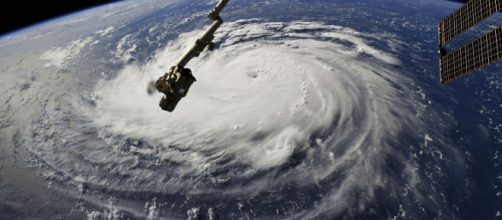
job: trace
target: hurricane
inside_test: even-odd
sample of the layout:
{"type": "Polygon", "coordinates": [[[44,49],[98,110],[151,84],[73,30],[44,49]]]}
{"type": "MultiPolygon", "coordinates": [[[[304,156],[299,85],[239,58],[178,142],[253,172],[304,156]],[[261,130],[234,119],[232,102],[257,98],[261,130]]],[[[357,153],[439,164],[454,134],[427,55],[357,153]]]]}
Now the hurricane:
{"type": "MultiPolygon", "coordinates": [[[[454,148],[437,146],[446,144],[441,136],[447,129],[447,123],[433,116],[441,113],[429,108],[412,76],[404,73],[398,53],[401,43],[398,37],[388,33],[368,34],[347,27],[307,21],[274,22],[258,19],[249,19],[225,23],[216,34],[215,51],[206,51],[188,64],[197,80],[173,113],[166,113],[157,106],[162,94],[149,95],[146,91],[148,83],[165,73],[197,38],[202,28],[181,34],[164,48],[159,49],[146,62],[131,62],[112,76],[102,76],[96,83],[80,92],[70,90],[63,100],[68,109],[48,109],[43,115],[45,119],[35,123],[29,149],[42,163],[44,173],[60,190],[67,189],[70,195],[92,203],[106,210],[111,215],[127,211],[138,217],[196,218],[201,216],[226,218],[241,217],[264,219],[321,219],[328,216],[351,218],[367,216],[372,213],[384,213],[389,216],[451,216],[447,209],[438,210],[446,204],[442,195],[446,190],[439,184],[451,178],[444,175],[429,176],[431,170],[449,170],[463,163],[454,148]],[[387,201],[397,209],[389,209],[384,206],[387,201]],[[450,162],[442,162],[442,157],[450,157],[450,162]]],[[[100,213],[88,211],[90,218],[100,213]]]]}

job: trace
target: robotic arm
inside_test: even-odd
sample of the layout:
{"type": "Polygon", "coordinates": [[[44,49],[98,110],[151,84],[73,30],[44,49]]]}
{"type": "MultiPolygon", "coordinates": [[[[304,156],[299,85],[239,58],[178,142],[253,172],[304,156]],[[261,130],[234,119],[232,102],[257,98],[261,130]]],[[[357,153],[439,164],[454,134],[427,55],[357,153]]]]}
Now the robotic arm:
{"type": "Polygon", "coordinates": [[[212,9],[208,16],[213,22],[212,24],[195,43],[177,62],[175,66],[171,67],[170,71],[166,73],[154,83],[155,89],[159,92],[163,93],[164,95],[159,104],[162,109],[169,112],[172,112],[181,98],[185,97],[190,87],[196,80],[192,74],[190,69],[185,68],[189,61],[195,57],[198,57],[207,46],[209,50],[213,50],[214,46],[213,40],[214,38],[214,34],[221,25],[223,21],[219,15],[230,0],[220,0],[216,7],[212,9]]]}
{"type": "Polygon", "coordinates": [[[204,50],[207,45],[211,51],[214,47],[214,43],[212,41],[214,38],[214,34],[219,27],[220,27],[223,22],[221,18],[218,16],[217,18],[206,32],[198,39],[197,39],[195,43],[187,53],[177,62],[177,66],[184,67],[189,61],[195,57],[198,57],[203,50],[204,50]]]}

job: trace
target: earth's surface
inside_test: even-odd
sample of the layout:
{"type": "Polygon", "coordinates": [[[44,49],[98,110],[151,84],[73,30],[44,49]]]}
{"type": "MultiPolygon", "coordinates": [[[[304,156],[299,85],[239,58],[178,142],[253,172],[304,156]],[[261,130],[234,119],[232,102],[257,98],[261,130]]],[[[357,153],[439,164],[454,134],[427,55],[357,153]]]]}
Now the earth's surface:
{"type": "Polygon", "coordinates": [[[0,219],[357,219],[495,219],[501,216],[502,158],[501,74],[499,64],[445,86],[438,83],[436,22],[460,5],[444,1],[392,1],[284,0],[262,1],[232,0],[222,14],[225,23],[216,35],[216,50],[202,54],[188,65],[198,80],[174,113],[162,112],[158,106],[160,95],[149,96],[146,91],[147,83],[163,74],[210,23],[206,15],[217,1],[149,1],[119,2],[64,17],[4,36],[0,39],[0,219]]]}

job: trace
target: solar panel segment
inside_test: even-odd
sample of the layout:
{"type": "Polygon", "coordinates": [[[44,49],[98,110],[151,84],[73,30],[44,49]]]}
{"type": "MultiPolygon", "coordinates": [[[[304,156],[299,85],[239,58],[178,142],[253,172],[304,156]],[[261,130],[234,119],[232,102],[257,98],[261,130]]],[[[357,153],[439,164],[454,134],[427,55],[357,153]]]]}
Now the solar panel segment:
{"type": "Polygon", "coordinates": [[[480,69],[485,66],[492,64],[502,59],[502,25],[479,38],[474,40],[453,52],[441,57],[440,68],[441,66],[441,83],[446,83],[469,73],[480,69]]]}
{"type": "Polygon", "coordinates": [[[451,14],[445,18],[439,23],[440,37],[440,45],[444,45],[448,41],[452,39],[497,12],[502,10],[502,0],[471,0],[462,7],[451,14]]]}
{"type": "Polygon", "coordinates": [[[449,41],[492,15],[502,10],[502,0],[471,0],[462,7],[451,14],[438,23],[439,30],[440,62],[440,79],[443,84],[447,83],[453,80],[501,60],[502,60],[502,25],[496,28],[480,37],[449,53],[444,49],[444,45],[449,41]]]}

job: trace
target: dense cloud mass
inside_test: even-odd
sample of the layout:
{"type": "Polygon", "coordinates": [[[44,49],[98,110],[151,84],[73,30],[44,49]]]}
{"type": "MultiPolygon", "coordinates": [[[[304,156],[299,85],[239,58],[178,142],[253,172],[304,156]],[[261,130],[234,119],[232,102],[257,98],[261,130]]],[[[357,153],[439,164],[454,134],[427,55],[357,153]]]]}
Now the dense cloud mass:
{"type": "MultiPolygon", "coordinates": [[[[101,80],[93,90],[69,98],[72,118],[79,123],[65,123],[67,115],[47,112],[47,120],[56,121],[56,128],[65,139],[60,143],[50,145],[39,135],[34,135],[32,151],[52,168],[47,171],[47,175],[62,175],[81,192],[104,191],[120,197],[158,195],[159,199],[153,202],[154,212],[158,204],[162,204],[172,216],[189,210],[188,215],[198,216],[200,207],[207,208],[207,213],[239,213],[244,216],[266,217],[272,215],[301,218],[321,217],[326,214],[333,216],[352,216],[367,215],[372,209],[392,215],[401,215],[404,209],[411,213],[418,212],[426,205],[428,212],[438,205],[435,196],[423,193],[442,189],[431,188],[425,175],[426,169],[420,170],[421,165],[412,154],[411,150],[421,148],[441,154],[451,154],[450,149],[435,149],[429,144],[439,138],[425,127],[426,120],[419,120],[426,110],[410,79],[396,72],[400,62],[398,58],[371,45],[377,43],[393,50],[399,49],[400,41],[390,34],[368,35],[349,28],[313,22],[270,22],[254,19],[227,23],[218,31],[216,51],[204,53],[189,64],[197,80],[186,98],[181,101],[174,113],[162,112],[158,106],[161,94],[149,96],[146,91],[147,84],[164,72],[176,61],[197,37],[201,30],[182,34],[145,64],[131,64],[122,69],[115,78],[101,80]],[[374,201],[388,201],[399,202],[399,210],[384,210],[374,201]],[[58,150],[62,144],[66,150],[58,150]]],[[[114,209],[128,210],[127,206],[116,205],[114,209]]]]}
{"type": "MultiPolygon", "coordinates": [[[[502,179],[500,92],[502,88],[499,63],[443,86],[438,81],[437,22],[460,6],[449,1],[418,1],[384,0],[378,1],[306,0],[232,0],[221,14],[225,22],[215,34],[215,50],[203,52],[188,64],[197,80],[173,113],[163,112],[158,105],[162,94],[147,94],[148,85],[166,72],[209,26],[208,13],[219,0],[150,0],[146,1],[123,1],[70,15],[0,37],[0,219],[348,219],[490,219],[500,215],[502,179]]],[[[500,25],[498,16],[480,26],[500,25]]],[[[466,38],[482,33],[481,27],[466,33],[466,38]]]]}

